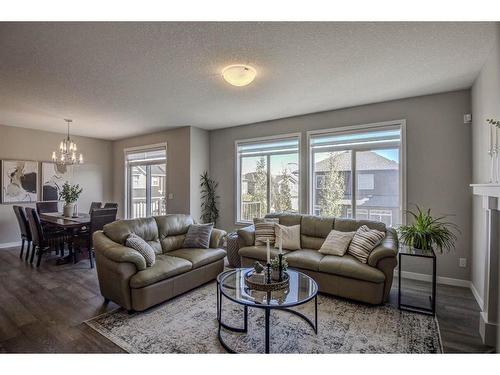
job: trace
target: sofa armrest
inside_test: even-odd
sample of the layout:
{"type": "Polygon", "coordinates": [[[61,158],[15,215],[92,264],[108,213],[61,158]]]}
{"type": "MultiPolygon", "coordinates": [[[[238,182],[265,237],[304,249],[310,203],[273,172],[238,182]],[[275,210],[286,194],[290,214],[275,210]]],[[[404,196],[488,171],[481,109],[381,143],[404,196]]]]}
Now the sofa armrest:
{"type": "Polygon", "coordinates": [[[99,253],[106,258],[112,261],[120,263],[133,263],[138,271],[146,269],[146,262],[143,256],[135,250],[117,243],[108,238],[102,231],[96,231],[93,235],[93,243],[95,251],[99,253]]]}
{"type": "Polygon", "coordinates": [[[253,246],[255,242],[255,228],[252,224],[251,226],[245,227],[238,230],[237,231],[239,245],[239,249],[240,248],[248,246],[253,246]]]}
{"type": "Polygon", "coordinates": [[[384,239],[370,254],[368,258],[368,263],[370,266],[377,267],[377,265],[382,259],[389,258],[396,258],[398,252],[399,246],[398,239],[396,231],[392,228],[388,228],[384,239]]]}
{"type": "Polygon", "coordinates": [[[227,233],[226,231],[219,229],[213,228],[211,233],[210,240],[210,248],[221,248],[222,246],[222,242],[227,233]]]}

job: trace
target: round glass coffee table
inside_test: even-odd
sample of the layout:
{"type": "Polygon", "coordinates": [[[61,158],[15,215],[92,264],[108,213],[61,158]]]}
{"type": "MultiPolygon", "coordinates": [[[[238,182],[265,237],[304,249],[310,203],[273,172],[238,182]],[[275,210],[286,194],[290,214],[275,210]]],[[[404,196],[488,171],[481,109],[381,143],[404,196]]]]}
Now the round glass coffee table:
{"type": "Polygon", "coordinates": [[[316,334],[318,326],[317,321],[317,299],[318,287],[316,282],[308,276],[300,272],[291,269],[287,270],[290,280],[288,288],[276,291],[268,292],[259,291],[251,289],[246,285],[244,278],[245,273],[251,268],[239,268],[232,271],[227,271],[219,275],[217,279],[217,317],[219,325],[218,330],[218,337],[221,344],[228,352],[235,353],[235,351],[228,346],[223,339],[221,333],[223,329],[234,332],[247,333],[248,327],[248,307],[264,309],[265,313],[265,353],[269,353],[270,345],[270,314],[273,309],[289,312],[298,316],[310,325],[316,334]],[[243,306],[243,328],[229,326],[223,322],[223,296],[233,302],[243,306]],[[314,298],[314,323],[305,315],[290,308],[304,304],[312,300],[314,298]]]}

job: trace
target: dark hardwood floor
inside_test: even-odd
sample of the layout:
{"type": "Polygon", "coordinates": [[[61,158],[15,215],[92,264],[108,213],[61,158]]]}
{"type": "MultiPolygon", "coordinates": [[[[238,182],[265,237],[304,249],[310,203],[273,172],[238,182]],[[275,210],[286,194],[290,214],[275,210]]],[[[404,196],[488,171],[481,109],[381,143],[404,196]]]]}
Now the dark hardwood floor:
{"type": "MultiPolygon", "coordinates": [[[[120,348],[81,322],[118,307],[115,303],[104,304],[103,299],[100,295],[95,269],[91,270],[87,258],[74,265],[55,266],[55,258],[44,259],[39,270],[18,258],[19,248],[10,249],[0,249],[0,353],[119,353],[123,352],[120,348]]],[[[470,353],[493,352],[492,348],[482,345],[478,332],[479,316],[479,308],[470,290],[463,288],[438,285],[437,313],[445,353],[463,352],[470,353]]],[[[415,304],[427,302],[428,283],[404,279],[405,297],[409,303],[415,304]]],[[[397,306],[397,280],[391,292],[390,304],[397,306]]]]}

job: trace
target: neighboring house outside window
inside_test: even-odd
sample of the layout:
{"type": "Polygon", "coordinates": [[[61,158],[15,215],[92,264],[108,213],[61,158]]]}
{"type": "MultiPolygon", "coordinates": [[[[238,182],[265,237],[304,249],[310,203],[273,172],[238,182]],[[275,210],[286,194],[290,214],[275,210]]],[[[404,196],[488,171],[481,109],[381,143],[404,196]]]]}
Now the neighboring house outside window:
{"type": "Polygon", "coordinates": [[[237,204],[237,222],[251,222],[254,218],[263,217],[266,213],[275,212],[299,212],[299,137],[295,135],[269,138],[247,141],[238,141],[236,144],[238,157],[237,204]]]}

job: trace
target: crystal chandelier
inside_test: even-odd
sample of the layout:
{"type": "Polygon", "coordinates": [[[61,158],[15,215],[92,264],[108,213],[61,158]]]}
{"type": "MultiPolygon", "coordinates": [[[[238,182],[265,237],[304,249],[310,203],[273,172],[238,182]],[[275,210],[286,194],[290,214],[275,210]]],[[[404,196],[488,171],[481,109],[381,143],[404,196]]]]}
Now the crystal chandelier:
{"type": "Polygon", "coordinates": [[[71,140],[70,135],[70,125],[73,121],[70,119],[63,120],[67,123],[67,137],[61,141],[58,151],[53,151],[52,156],[52,161],[60,165],[64,165],[83,164],[83,155],[80,153],[77,159],[77,147],[76,143],[71,140]]]}

